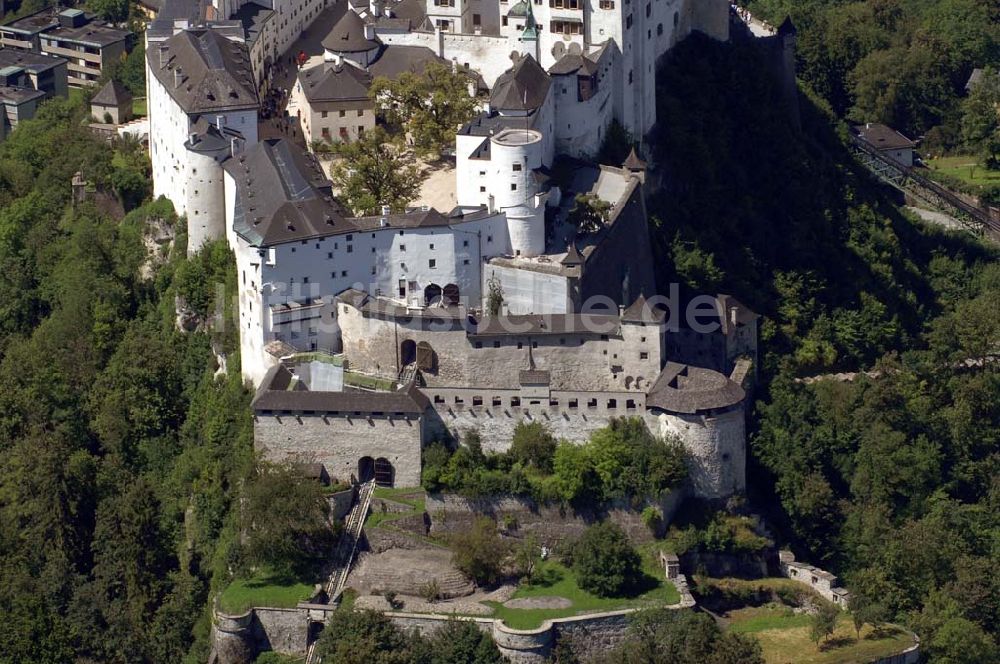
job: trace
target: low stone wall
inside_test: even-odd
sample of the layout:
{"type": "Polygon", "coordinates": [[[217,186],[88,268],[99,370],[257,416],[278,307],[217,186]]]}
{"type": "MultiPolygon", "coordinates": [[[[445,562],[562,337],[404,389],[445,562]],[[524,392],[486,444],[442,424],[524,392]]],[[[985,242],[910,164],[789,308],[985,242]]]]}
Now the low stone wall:
{"type": "MultiPolygon", "coordinates": [[[[468,620],[492,637],[503,655],[513,664],[545,664],[559,641],[569,642],[576,654],[584,657],[606,651],[616,646],[625,638],[629,617],[637,608],[548,620],[536,629],[520,630],[510,628],[498,619],[401,612],[385,612],[386,616],[397,626],[406,631],[415,629],[422,634],[431,634],[452,619],[468,620]]],[[[255,608],[242,615],[232,616],[216,612],[212,638],[213,648],[209,664],[251,664],[258,653],[269,649],[283,654],[302,655],[306,650],[310,622],[323,620],[325,612],[333,607],[303,604],[292,609],[255,608]]],[[[696,603],[687,588],[687,580],[682,576],[672,581],[681,593],[681,602],[666,609],[691,609],[696,603]]],[[[903,660],[885,664],[911,664],[903,660]]]]}
{"type": "Polygon", "coordinates": [[[431,522],[430,533],[455,533],[467,530],[474,519],[481,515],[488,515],[502,522],[506,515],[517,521],[516,533],[534,533],[544,545],[552,547],[562,541],[579,536],[591,524],[603,518],[610,518],[636,542],[652,541],[654,535],[642,521],[641,512],[646,505],[652,505],[661,510],[665,524],[669,524],[685,495],[684,489],[666,494],[660,501],[649,501],[635,509],[623,501],[612,505],[607,510],[577,512],[559,505],[538,504],[530,498],[506,496],[492,498],[470,499],[453,494],[427,494],[425,508],[431,522]]]}
{"type": "Polygon", "coordinates": [[[353,487],[346,490],[330,494],[328,500],[330,507],[331,517],[335,519],[343,519],[349,512],[353,503],[356,489],[353,487]]]}
{"type": "Polygon", "coordinates": [[[872,661],[868,664],[917,664],[920,660],[920,645],[919,642],[900,653],[872,661]]]}
{"type": "Polygon", "coordinates": [[[782,575],[798,582],[811,588],[823,597],[844,609],[848,606],[850,594],[846,589],[837,586],[837,577],[831,573],[806,563],[796,561],[793,552],[783,549],[779,554],[779,567],[782,575]]]}

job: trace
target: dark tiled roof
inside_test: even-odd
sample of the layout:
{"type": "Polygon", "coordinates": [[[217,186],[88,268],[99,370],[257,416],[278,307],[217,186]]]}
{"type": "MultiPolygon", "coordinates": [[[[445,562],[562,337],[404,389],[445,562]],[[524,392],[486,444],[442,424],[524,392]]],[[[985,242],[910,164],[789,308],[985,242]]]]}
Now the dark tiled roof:
{"type": "Polygon", "coordinates": [[[224,167],[236,182],[237,192],[234,213],[234,231],[255,246],[267,246],[302,239],[331,235],[338,231],[350,232],[356,229],[354,225],[344,219],[342,210],[331,197],[331,184],[314,158],[286,139],[270,139],[256,144],[238,157],[225,162],[224,167]]]}
{"type": "Polygon", "coordinates": [[[30,52],[18,49],[6,48],[0,48],[0,67],[14,66],[22,68],[32,73],[45,71],[59,65],[67,62],[64,58],[43,54],[30,52]]]}
{"type": "Polygon", "coordinates": [[[707,369],[689,366],[672,362],[668,362],[647,394],[646,407],[658,408],[670,412],[692,414],[717,409],[729,408],[742,402],[745,397],[744,389],[720,373],[707,369]]]}
{"type": "Polygon", "coordinates": [[[554,314],[550,315],[523,315],[489,316],[484,317],[470,327],[469,336],[533,336],[561,334],[611,335],[619,333],[620,323],[618,316],[605,314],[554,314]]]}
{"type": "Polygon", "coordinates": [[[273,411],[353,414],[392,413],[403,413],[409,415],[422,415],[427,405],[427,399],[412,386],[406,390],[391,392],[329,391],[288,390],[292,376],[287,368],[278,364],[267,372],[252,402],[254,412],[273,411]]]}
{"type": "Polygon", "coordinates": [[[45,92],[31,88],[7,86],[0,86],[0,103],[8,105],[19,105],[34,99],[39,99],[45,97],[45,92]]]}
{"type": "Polygon", "coordinates": [[[378,47],[380,43],[377,37],[373,40],[365,38],[365,24],[362,18],[355,12],[350,10],[344,12],[340,19],[333,27],[330,33],[322,40],[321,45],[328,50],[340,53],[349,53],[369,51],[378,47]]]}
{"type": "Polygon", "coordinates": [[[429,48],[421,46],[389,45],[384,47],[376,59],[369,67],[369,71],[374,78],[379,76],[391,79],[395,79],[405,72],[422,73],[430,61],[450,66],[448,61],[439,57],[429,48]]]}
{"type": "Polygon", "coordinates": [[[76,43],[102,47],[126,40],[133,35],[130,31],[118,29],[98,21],[91,21],[78,27],[60,27],[46,32],[45,36],[76,43]]]}
{"type": "Polygon", "coordinates": [[[902,149],[913,148],[916,144],[899,132],[883,124],[873,123],[855,126],[854,130],[858,136],[876,148],[882,150],[902,149]]]}
{"type": "Polygon", "coordinates": [[[223,126],[221,129],[203,116],[192,127],[190,132],[194,137],[193,141],[189,138],[184,145],[186,149],[201,154],[212,154],[217,160],[221,161],[232,154],[232,139],[238,139],[243,140],[243,134],[229,127],[223,126]]]}
{"type": "Polygon", "coordinates": [[[531,110],[539,108],[544,102],[551,84],[551,79],[532,56],[528,55],[519,58],[513,66],[498,77],[490,97],[490,104],[491,108],[502,111],[507,110],[531,110]]]}
{"type": "Polygon", "coordinates": [[[312,102],[367,100],[371,77],[367,72],[349,64],[336,65],[332,63],[325,63],[300,71],[298,75],[298,80],[307,99],[312,102]]]}
{"type": "Polygon", "coordinates": [[[576,247],[575,241],[571,241],[567,248],[566,256],[561,261],[562,265],[569,267],[582,265],[584,263],[584,259],[576,247]]]}
{"type": "Polygon", "coordinates": [[[91,100],[91,104],[106,106],[122,106],[131,104],[132,100],[132,95],[124,85],[115,79],[109,80],[91,100]]]}
{"type": "Polygon", "coordinates": [[[554,75],[568,75],[578,72],[588,75],[592,75],[597,72],[598,68],[597,64],[589,59],[580,54],[576,54],[566,53],[563,57],[549,68],[548,73],[554,75]]]}
{"type": "Polygon", "coordinates": [[[647,323],[658,324],[664,321],[664,312],[652,307],[648,302],[644,295],[640,294],[638,298],[627,308],[623,312],[621,318],[623,321],[647,323]]]}
{"type": "Polygon", "coordinates": [[[240,7],[232,16],[233,20],[240,21],[247,39],[251,42],[255,41],[261,33],[264,24],[274,16],[275,12],[269,8],[256,2],[248,2],[240,7]]]}
{"type": "Polygon", "coordinates": [[[519,373],[519,383],[522,385],[549,385],[551,380],[550,372],[545,370],[521,370],[519,373]]]}
{"type": "Polygon", "coordinates": [[[146,55],[150,70],[168,92],[187,113],[209,113],[221,111],[256,108],[258,103],[249,56],[245,45],[228,39],[212,29],[183,30],[159,44],[151,45],[146,55]]]}
{"type": "Polygon", "coordinates": [[[645,170],[647,167],[647,163],[639,158],[634,147],[632,147],[628,156],[622,165],[626,170],[634,171],[645,170]]]}

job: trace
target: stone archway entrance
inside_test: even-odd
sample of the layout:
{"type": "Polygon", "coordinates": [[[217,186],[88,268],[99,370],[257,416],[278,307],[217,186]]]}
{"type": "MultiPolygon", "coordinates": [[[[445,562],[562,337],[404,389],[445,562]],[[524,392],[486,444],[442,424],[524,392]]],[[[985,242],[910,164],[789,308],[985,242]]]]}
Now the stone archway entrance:
{"type": "Polygon", "coordinates": [[[394,486],[394,469],[391,463],[386,458],[380,457],[374,460],[374,477],[375,481],[378,486],[390,487],[394,486]]]}
{"type": "Polygon", "coordinates": [[[365,456],[358,460],[358,480],[361,484],[367,482],[375,477],[375,462],[373,458],[369,456],[365,456]]]}
{"type": "Polygon", "coordinates": [[[437,304],[442,300],[442,289],[440,285],[433,283],[426,285],[424,292],[424,302],[426,306],[429,306],[437,304]]]}
{"type": "Polygon", "coordinates": [[[405,367],[415,362],[417,357],[417,345],[415,341],[407,339],[401,342],[400,347],[400,362],[402,367],[405,367]]]}

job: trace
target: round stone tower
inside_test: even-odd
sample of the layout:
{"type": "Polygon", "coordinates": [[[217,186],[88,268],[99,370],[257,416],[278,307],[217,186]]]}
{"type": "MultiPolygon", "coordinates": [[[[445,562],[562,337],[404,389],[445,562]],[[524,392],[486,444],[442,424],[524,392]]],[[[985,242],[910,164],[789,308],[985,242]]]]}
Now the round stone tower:
{"type": "Polygon", "coordinates": [[[541,133],[530,129],[506,129],[491,137],[491,162],[496,176],[491,185],[496,207],[506,213],[511,245],[516,256],[537,256],[545,251],[544,226],[545,200],[540,194],[534,171],[542,166],[543,144],[541,133]]]}

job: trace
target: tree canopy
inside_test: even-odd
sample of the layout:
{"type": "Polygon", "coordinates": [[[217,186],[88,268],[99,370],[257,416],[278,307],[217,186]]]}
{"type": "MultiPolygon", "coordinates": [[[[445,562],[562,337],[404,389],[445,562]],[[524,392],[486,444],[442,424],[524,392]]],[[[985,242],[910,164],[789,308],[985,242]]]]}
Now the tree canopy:
{"type": "Polygon", "coordinates": [[[377,215],[384,204],[394,213],[403,212],[407,204],[417,197],[424,177],[411,158],[390,141],[387,133],[380,126],[367,132],[355,142],[334,143],[333,151],[340,159],[333,164],[331,171],[332,180],[339,193],[340,199],[359,215],[377,215]]]}

